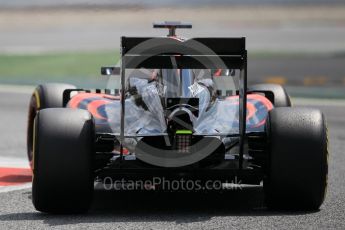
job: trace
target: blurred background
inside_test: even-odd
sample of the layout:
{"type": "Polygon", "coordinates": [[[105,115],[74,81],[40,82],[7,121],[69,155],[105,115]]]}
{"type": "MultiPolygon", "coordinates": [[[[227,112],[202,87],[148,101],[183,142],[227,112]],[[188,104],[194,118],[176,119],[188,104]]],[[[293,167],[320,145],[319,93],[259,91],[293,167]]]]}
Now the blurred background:
{"type": "Polygon", "coordinates": [[[345,98],[345,1],[341,0],[166,0],[131,1],[121,0],[116,1],[106,0],[91,1],[85,0],[0,0],[0,83],[2,90],[25,85],[36,85],[43,82],[70,82],[82,87],[105,87],[104,83],[106,79],[100,77],[100,66],[105,65],[114,65],[118,61],[120,36],[164,36],[168,31],[152,29],[152,21],[185,21],[193,23],[193,30],[178,30],[179,35],[190,37],[208,36],[212,37],[247,36],[247,47],[249,54],[249,83],[273,82],[285,85],[292,96],[305,97],[345,98]]]}

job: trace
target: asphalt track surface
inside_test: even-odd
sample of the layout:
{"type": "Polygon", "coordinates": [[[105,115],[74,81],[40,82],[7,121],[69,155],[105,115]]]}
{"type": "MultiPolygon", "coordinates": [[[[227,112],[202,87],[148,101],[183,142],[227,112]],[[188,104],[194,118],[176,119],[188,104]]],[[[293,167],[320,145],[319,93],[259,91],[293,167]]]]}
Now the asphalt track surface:
{"type": "MultiPolygon", "coordinates": [[[[111,228],[126,229],[229,229],[233,228],[260,229],[345,229],[345,207],[345,149],[344,145],[345,137],[345,103],[332,100],[311,101],[307,100],[294,100],[296,106],[305,105],[320,108],[326,115],[329,127],[330,145],[329,188],[326,199],[320,210],[315,212],[279,212],[266,210],[263,204],[263,195],[262,188],[258,187],[243,188],[219,194],[215,193],[175,193],[133,192],[129,193],[100,190],[95,191],[95,197],[90,213],[82,215],[50,215],[40,213],[34,210],[31,201],[31,192],[30,188],[0,193],[0,229],[41,229],[45,228],[62,229],[107,229],[111,228]]],[[[27,104],[29,99],[26,93],[0,93],[0,104],[1,108],[0,119],[1,140],[0,145],[0,157],[12,157],[20,159],[25,159],[25,133],[27,104]]]]}

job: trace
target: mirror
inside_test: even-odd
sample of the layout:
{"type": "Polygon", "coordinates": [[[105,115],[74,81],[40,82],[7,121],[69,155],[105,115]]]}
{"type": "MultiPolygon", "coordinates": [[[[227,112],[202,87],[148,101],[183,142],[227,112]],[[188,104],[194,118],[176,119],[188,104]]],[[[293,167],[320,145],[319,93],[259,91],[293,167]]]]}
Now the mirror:
{"type": "Polygon", "coordinates": [[[120,69],[121,71],[120,67],[116,67],[112,66],[113,67],[101,67],[101,75],[107,75],[105,76],[116,75],[120,75],[120,69]]]}

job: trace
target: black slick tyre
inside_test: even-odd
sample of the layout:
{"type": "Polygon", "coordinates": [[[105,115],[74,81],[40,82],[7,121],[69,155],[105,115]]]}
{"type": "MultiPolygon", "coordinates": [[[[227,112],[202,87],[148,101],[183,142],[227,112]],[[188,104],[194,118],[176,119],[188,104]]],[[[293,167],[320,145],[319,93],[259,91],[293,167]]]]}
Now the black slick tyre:
{"type": "Polygon", "coordinates": [[[271,208],[284,209],[309,210],[317,210],[324,201],[327,187],[328,161],[328,142],[326,121],[324,116],[318,109],[304,108],[276,108],[269,112],[266,125],[266,129],[268,136],[268,158],[266,170],[266,177],[264,181],[264,187],[267,206],[271,208]]]}
{"type": "Polygon", "coordinates": [[[32,199],[35,208],[40,211],[51,213],[78,213],[87,211],[91,203],[93,191],[93,182],[94,182],[92,166],[94,150],[94,122],[90,113],[84,110],[63,108],[51,108],[39,111],[35,119],[34,140],[32,199]]]}

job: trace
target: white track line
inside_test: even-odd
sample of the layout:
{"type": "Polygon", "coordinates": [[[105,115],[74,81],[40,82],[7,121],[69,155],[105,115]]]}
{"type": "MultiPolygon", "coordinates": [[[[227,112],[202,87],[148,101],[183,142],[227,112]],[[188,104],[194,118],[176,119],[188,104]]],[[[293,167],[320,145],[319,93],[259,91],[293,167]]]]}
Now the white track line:
{"type": "Polygon", "coordinates": [[[29,94],[33,93],[33,92],[35,88],[34,86],[24,85],[18,85],[4,84],[0,84],[0,92],[3,93],[12,93],[25,94],[29,94]]]}
{"type": "Polygon", "coordinates": [[[8,157],[0,156],[0,167],[17,168],[30,168],[28,160],[25,158],[20,158],[8,157]]]}
{"type": "Polygon", "coordinates": [[[0,193],[10,192],[13,191],[25,189],[31,188],[32,186],[31,182],[23,184],[20,185],[10,186],[0,186],[0,193]]]}

